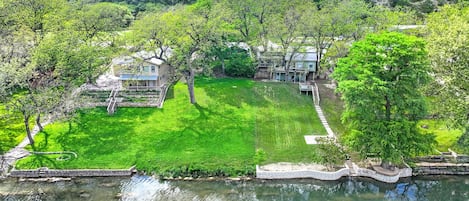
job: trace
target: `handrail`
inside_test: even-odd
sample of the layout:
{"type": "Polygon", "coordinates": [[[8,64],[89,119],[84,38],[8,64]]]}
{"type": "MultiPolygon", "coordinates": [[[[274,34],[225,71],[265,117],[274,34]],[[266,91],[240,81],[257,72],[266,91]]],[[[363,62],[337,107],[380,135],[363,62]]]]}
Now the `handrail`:
{"type": "Polygon", "coordinates": [[[114,113],[116,108],[115,109],[117,101],[116,98],[118,91],[117,89],[112,89],[110,94],[109,97],[109,102],[107,108],[108,114],[112,114],[114,113]]]}
{"type": "Polygon", "coordinates": [[[115,89],[113,88],[110,93],[108,98],[114,97],[113,96],[113,94],[115,89]]]}
{"type": "Polygon", "coordinates": [[[320,98],[317,84],[315,83],[317,82],[312,83],[314,84],[313,91],[312,89],[313,93],[315,93],[317,97],[316,99],[316,102],[314,102],[315,105],[319,105],[320,101],[320,98]]]}
{"type": "Polygon", "coordinates": [[[316,97],[314,88],[311,84],[311,90],[312,88],[311,92],[312,90],[312,96],[313,104],[316,105],[316,98],[314,97],[316,97]]]}
{"type": "Polygon", "coordinates": [[[170,84],[168,85],[165,84],[163,87],[164,87],[164,90],[162,90],[159,96],[159,99],[157,105],[158,108],[162,108],[163,106],[166,94],[171,85],[170,84]]]}

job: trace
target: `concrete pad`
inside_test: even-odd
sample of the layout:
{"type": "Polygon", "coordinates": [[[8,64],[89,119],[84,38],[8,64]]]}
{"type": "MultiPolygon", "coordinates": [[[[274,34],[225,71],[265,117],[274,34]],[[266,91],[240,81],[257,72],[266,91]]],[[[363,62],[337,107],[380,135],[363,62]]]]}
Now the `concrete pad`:
{"type": "Polygon", "coordinates": [[[316,142],[316,137],[317,137],[319,136],[310,135],[305,135],[304,137],[307,145],[308,144],[318,144],[317,140],[316,142]]]}

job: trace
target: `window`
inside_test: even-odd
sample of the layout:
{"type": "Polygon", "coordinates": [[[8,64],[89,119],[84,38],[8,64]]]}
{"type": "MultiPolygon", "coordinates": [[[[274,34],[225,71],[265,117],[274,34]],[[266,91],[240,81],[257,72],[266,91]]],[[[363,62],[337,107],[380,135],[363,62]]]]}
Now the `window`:
{"type": "Polygon", "coordinates": [[[151,68],[151,72],[154,73],[156,72],[156,66],[153,66],[152,64],[151,68]]]}
{"type": "Polygon", "coordinates": [[[143,72],[148,73],[146,72],[150,72],[150,67],[148,66],[143,66],[142,71],[143,72]]]}
{"type": "Polygon", "coordinates": [[[296,62],[296,67],[300,69],[303,68],[303,63],[301,62],[296,62]]]}

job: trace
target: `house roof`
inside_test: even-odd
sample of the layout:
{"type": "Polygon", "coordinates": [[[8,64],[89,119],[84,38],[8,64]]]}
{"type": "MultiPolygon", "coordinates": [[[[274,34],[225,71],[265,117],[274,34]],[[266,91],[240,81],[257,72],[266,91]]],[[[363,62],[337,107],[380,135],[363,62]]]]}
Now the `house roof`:
{"type": "MultiPolygon", "coordinates": [[[[298,52],[293,55],[292,61],[317,61],[317,53],[315,52],[298,52]]],[[[291,53],[289,53],[285,56],[285,60],[289,60],[291,55],[291,53]]]]}
{"type": "MultiPolygon", "coordinates": [[[[156,65],[161,65],[165,62],[163,60],[155,58],[155,53],[159,54],[160,50],[156,50],[155,52],[149,51],[140,51],[135,53],[130,56],[122,56],[112,59],[112,64],[115,65],[123,65],[130,64],[134,63],[138,61],[141,61],[156,65]]],[[[164,58],[162,59],[167,59],[171,57],[172,53],[172,50],[168,47],[164,53],[162,57],[164,58]]]]}
{"type": "Polygon", "coordinates": [[[226,45],[231,48],[232,47],[237,47],[245,50],[248,51],[250,50],[250,48],[248,44],[244,42],[227,42],[226,45]]]}

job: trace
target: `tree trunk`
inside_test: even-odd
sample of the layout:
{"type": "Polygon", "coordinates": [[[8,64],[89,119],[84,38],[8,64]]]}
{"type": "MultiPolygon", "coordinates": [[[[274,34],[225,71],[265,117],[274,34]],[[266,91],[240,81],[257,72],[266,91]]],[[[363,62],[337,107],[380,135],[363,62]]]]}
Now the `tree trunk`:
{"type": "Polygon", "coordinates": [[[34,143],[34,140],[32,136],[29,123],[30,115],[26,115],[23,111],[24,121],[24,123],[27,135],[28,138],[31,145],[35,144],[34,143]]]}
{"type": "Polygon", "coordinates": [[[388,96],[385,96],[386,103],[385,106],[386,111],[385,116],[386,116],[386,120],[389,121],[391,120],[391,104],[389,99],[388,96]]]}
{"type": "Polygon", "coordinates": [[[187,83],[190,99],[191,104],[196,104],[196,101],[194,91],[194,73],[192,69],[191,69],[188,76],[186,76],[187,83]]]}
{"type": "MultiPolygon", "coordinates": [[[[285,75],[286,79],[285,77],[285,82],[291,81],[289,74],[290,66],[291,58],[290,56],[290,61],[288,61],[285,59],[283,59],[283,61],[285,65],[285,71],[286,77],[285,75]]],[[[292,54],[293,56],[293,53],[292,54]]]]}
{"type": "Polygon", "coordinates": [[[225,75],[225,63],[224,59],[221,59],[222,73],[224,77],[225,75]]]}
{"type": "Polygon", "coordinates": [[[186,73],[186,76],[185,76],[188,88],[189,96],[190,96],[190,100],[191,104],[196,104],[196,101],[194,91],[194,81],[195,73],[193,69],[192,68],[192,64],[189,57],[187,61],[188,69],[188,73],[186,73]]]}
{"type": "Polygon", "coordinates": [[[384,160],[381,162],[381,167],[385,169],[392,170],[394,170],[394,167],[391,162],[384,160]]]}
{"type": "Polygon", "coordinates": [[[319,73],[321,66],[320,62],[322,58],[322,48],[319,46],[318,46],[317,51],[317,55],[316,68],[316,72],[318,76],[319,74],[319,73]]]}
{"type": "Polygon", "coordinates": [[[41,116],[40,112],[39,112],[36,117],[36,125],[38,126],[39,130],[39,131],[43,131],[43,127],[40,121],[41,121],[41,116]]]}

